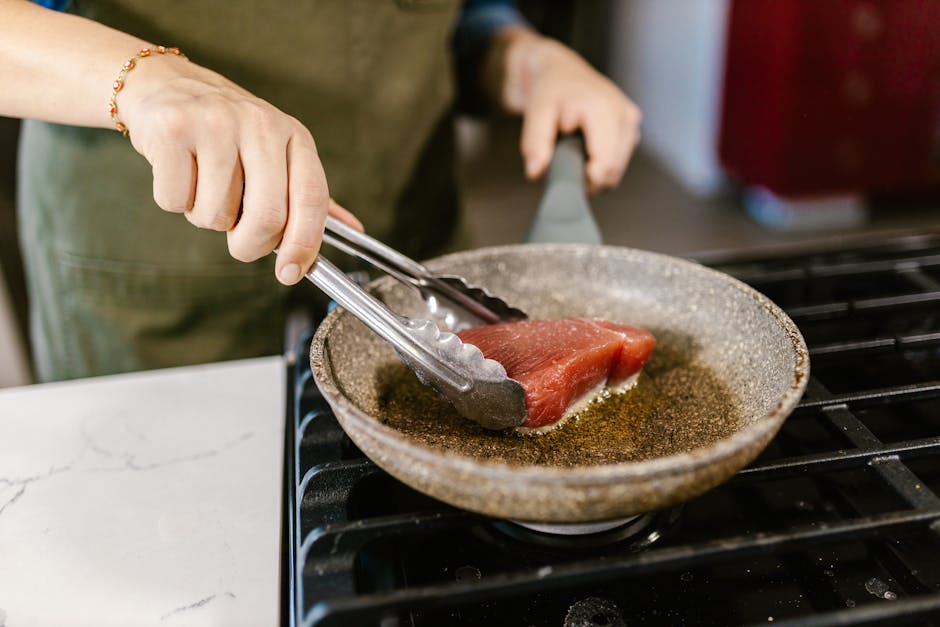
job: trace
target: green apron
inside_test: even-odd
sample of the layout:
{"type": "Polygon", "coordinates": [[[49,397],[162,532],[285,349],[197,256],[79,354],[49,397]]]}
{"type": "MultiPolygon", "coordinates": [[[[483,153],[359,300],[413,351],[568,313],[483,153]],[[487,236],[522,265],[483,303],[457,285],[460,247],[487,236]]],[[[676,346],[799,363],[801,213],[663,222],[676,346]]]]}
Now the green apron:
{"type": "MultiPolygon", "coordinates": [[[[179,46],[193,62],[212,68],[302,121],[314,134],[333,197],[360,217],[369,232],[419,259],[446,248],[458,221],[452,121],[453,87],[449,38],[460,0],[307,0],[292,2],[212,0],[75,0],[73,11],[158,44],[179,46]]],[[[152,201],[152,175],[148,164],[117,131],[76,128],[31,121],[22,128],[19,162],[19,219],[31,304],[31,336],[38,378],[52,380],[280,353],[283,348],[285,290],[274,280],[272,257],[244,265],[229,258],[224,234],[194,229],[181,216],[162,212],[152,201]]],[[[306,283],[294,289],[315,290],[306,283]]],[[[110,87],[103,85],[103,103],[110,87]]]]}

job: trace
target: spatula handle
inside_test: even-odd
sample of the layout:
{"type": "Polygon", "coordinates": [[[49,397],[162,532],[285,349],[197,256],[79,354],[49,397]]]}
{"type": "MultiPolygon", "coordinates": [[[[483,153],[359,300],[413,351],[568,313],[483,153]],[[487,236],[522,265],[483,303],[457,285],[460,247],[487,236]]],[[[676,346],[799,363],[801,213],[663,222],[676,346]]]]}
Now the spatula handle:
{"type": "Polygon", "coordinates": [[[537,242],[602,244],[601,234],[592,214],[586,193],[584,169],[584,143],[580,133],[560,136],[546,178],[545,188],[539,207],[530,227],[527,242],[537,242]]]}
{"type": "Polygon", "coordinates": [[[570,185],[586,198],[586,191],[584,183],[584,169],[585,165],[584,154],[584,141],[581,133],[559,135],[548,172],[546,184],[546,190],[557,184],[570,185]]]}

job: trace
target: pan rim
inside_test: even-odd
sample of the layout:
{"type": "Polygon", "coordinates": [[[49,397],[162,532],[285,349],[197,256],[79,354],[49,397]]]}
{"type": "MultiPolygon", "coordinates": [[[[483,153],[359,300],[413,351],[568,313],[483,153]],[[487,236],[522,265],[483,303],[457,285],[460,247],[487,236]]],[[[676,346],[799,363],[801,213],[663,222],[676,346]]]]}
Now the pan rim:
{"type": "MultiPolygon", "coordinates": [[[[807,386],[810,370],[808,350],[804,339],[796,325],[784,311],[766,296],[732,276],[683,258],[635,248],[615,246],[588,246],[581,244],[516,244],[480,248],[448,254],[429,261],[426,265],[433,267],[484,255],[516,254],[522,249],[551,253],[585,253],[657,259],[716,279],[752,298],[771,315],[787,336],[793,349],[794,363],[790,385],[773,410],[721,440],[680,453],[643,460],[594,465],[556,466],[518,465],[467,456],[427,446],[411,439],[404,433],[379,422],[347,399],[336,385],[327,353],[329,333],[347,312],[339,308],[327,315],[314,336],[310,357],[314,381],[328,402],[341,408],[336,414],[338,419],[351,418],[385,446],[430,464],[442,465],[461,474],[482,475],[496,481],[523,480],[530,483],[553,484],[563,480],[567,484],[596,485],[674,475],[678,472],[690,472],[739,454],[753,443],[770,439],[797,405],[807,386]]],[[[369,288],[380,288],[395,282],[390,276],[371,282],[369,288]]]]}

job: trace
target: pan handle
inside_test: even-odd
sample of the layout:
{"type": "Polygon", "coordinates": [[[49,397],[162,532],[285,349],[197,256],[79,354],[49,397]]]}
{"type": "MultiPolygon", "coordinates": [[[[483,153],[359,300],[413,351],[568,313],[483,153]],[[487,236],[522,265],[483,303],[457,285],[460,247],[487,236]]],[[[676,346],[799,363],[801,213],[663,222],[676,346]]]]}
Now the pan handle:
{"type": "Polygon", "coordinates": [[[586,193],[584,175],[584,144],[582,134],[577,133],[560,136],[547,174],[545,188],[540,204],[531,225],[526,241],[542,243],[582,243],[598,245],[602,243],[600,231],[593,217],[586,193]]]}

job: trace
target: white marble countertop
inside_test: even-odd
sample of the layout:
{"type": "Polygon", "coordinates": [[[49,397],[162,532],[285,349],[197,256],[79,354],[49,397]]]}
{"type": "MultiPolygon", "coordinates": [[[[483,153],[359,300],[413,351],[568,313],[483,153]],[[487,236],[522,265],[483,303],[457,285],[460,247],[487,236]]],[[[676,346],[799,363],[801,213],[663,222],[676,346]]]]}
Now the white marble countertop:
{"type": "Polygon", "coordinates": [[[285,372],[281,357],[266,358],[0,390],[0,627],[240,625],[261,627],[278,623],[285,372]]]}

